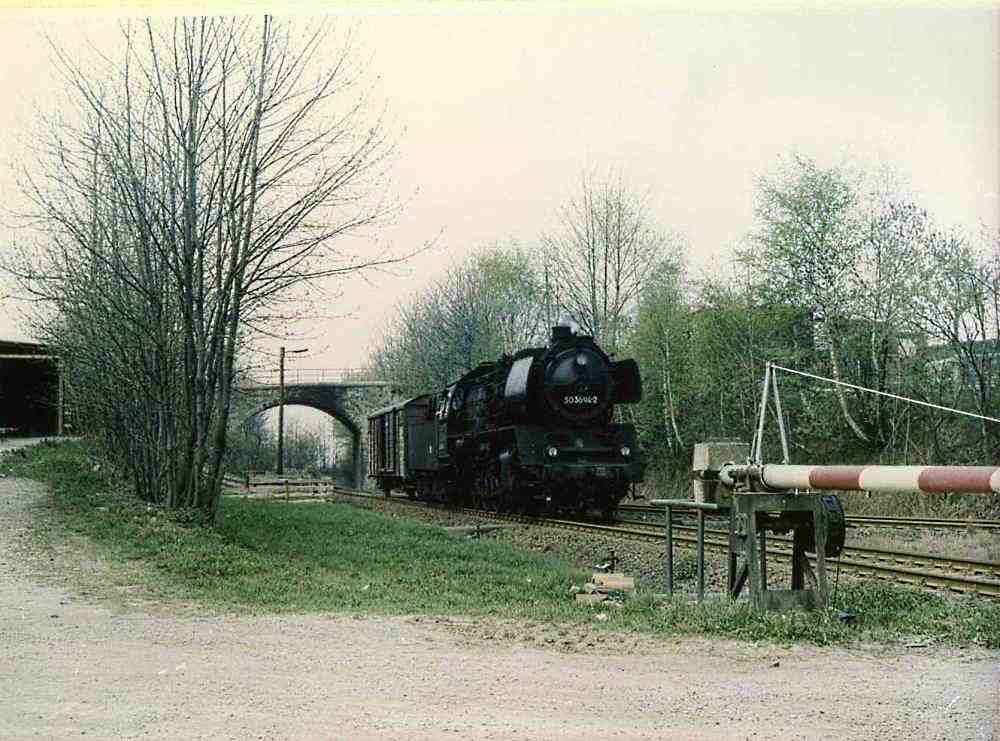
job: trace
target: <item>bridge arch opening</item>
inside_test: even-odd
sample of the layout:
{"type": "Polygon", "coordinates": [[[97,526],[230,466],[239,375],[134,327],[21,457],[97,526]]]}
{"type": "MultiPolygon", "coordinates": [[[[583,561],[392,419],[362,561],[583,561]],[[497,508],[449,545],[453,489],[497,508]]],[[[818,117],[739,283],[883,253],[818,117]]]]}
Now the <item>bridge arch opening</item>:
{"type": "MultiPolygon", "coordinates": [[[[360,487],[363,481],[361,429],[343,410],[305,401],[284,402],[284,470],[307,470],[324,476],[330,475],[348,485],[360,487]]],[[[255,407],[244,419],[243,427],[244,443],[256,448],[255,460],[263,460],[265,470],[275,470],[277,461],[278,400],[269,400],[255,407]]]]}
{"type": "Polygon", "coordinates": [[[237,387],[235,406],[239,410],[233,418],[258,419],[261,414],[277,407],[282,396],[286,408],[306,407],[332,417],[344,427],[351,439],[352,484],[359,489],[364,485],[366,474],[366,441],[361,429],[366,429],[365,421],[368,410],[384,407],[394,393],[388,382],[341,374],[330,377],[324,373],[319,378],[297,379],[292,384],[286,376],[284,385],[275,385],[251,379],[237,387]]]}

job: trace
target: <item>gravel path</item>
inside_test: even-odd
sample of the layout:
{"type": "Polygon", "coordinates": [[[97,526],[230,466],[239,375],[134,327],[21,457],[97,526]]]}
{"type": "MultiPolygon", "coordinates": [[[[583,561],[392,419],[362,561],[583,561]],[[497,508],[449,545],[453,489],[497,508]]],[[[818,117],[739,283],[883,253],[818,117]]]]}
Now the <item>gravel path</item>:
{"type": "Polygon", "coordinates": [[[755,646],[724,641],[665,639],[643,643],[640,650],[623,656],[610,650],[570,653],[463,637],[461,620],[422,618],[355,618],[340,616],[238,616],[201,613],[183,605],[140,604],[129,607],[80,594],[78,582],[64,575],[82,566],[99,575],[107,567],[71,543],[59,551],[40,552],[26,538],[27,522],[46,493],[37,483],[11,479],[0,482],[0,738],[327,739],[534,739],[659,738],[996,739],[1000,653],[975,650],[919,649],[905,654],[880,648],[854,650],[755,646]]]}

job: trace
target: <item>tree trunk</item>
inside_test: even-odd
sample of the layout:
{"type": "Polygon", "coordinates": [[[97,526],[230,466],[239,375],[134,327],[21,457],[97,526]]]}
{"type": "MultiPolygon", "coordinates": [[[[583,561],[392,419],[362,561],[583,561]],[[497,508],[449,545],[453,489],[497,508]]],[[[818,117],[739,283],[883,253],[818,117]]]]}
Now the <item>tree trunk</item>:
{"type": "MultiPolygon", "coordinates": [[[[859,439],[867,443],[871,441],[852,416],[848,408],[843,386],[837,384],[833,387],[844,418],[848,425],[859,439]]],[[[829,335],[829,353],[831,365],[831,373],[833,380],[840,382],[841,378],[837,348],[834,334],[828,323],[824,321],[829,335]]]]}

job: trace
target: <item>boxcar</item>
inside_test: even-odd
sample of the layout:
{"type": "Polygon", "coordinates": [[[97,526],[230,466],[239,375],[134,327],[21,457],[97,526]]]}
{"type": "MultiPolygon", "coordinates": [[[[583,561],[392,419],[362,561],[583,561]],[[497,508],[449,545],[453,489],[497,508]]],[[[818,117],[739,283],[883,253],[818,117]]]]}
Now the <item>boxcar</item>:
{"type": "Polygon", "coordinates": [[[437,426],[433,408],[433,396],[426,394],[381,409],[368,416],[369,467],[368,476],[374,479],[378,488],[388,494],[395,488],[413,494],[418,484],[431,479],[437,470],[437,426]]]}

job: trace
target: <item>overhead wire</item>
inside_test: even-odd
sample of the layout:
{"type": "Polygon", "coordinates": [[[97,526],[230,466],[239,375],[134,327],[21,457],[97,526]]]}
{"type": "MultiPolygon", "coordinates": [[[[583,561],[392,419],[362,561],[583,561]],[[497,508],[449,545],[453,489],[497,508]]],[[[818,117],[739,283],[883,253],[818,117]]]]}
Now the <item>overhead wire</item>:
{"type": "MultiPolygon", "coordinates": [[[[942,411],[950,412],[972,418],[993,422],[1000,423],[1000,419],[993,417],[920,400],[889,392],[882,391],[819,375],[789,368],[772,363],[768,363],[770,369],[783,371],[787,373],[865,392],[942,411]]],[[[835,582],[833,594],[835,600],[839,586],[840,561],[838,557],[835,575],[835,582]]],[[[771,376],[775,392],[777,393],[776,380],[771,376]]]]}
{"type": "Polygon", "coordinates": [[[1000,423],[1000,419],[992,417],[915,399],[846,382],[802,371],[792,369],[771,363],[771,368],[796,375],[814,379],[845,387],[923,406],[943,411],[951,412],[973,418],[1000,423]]]}

